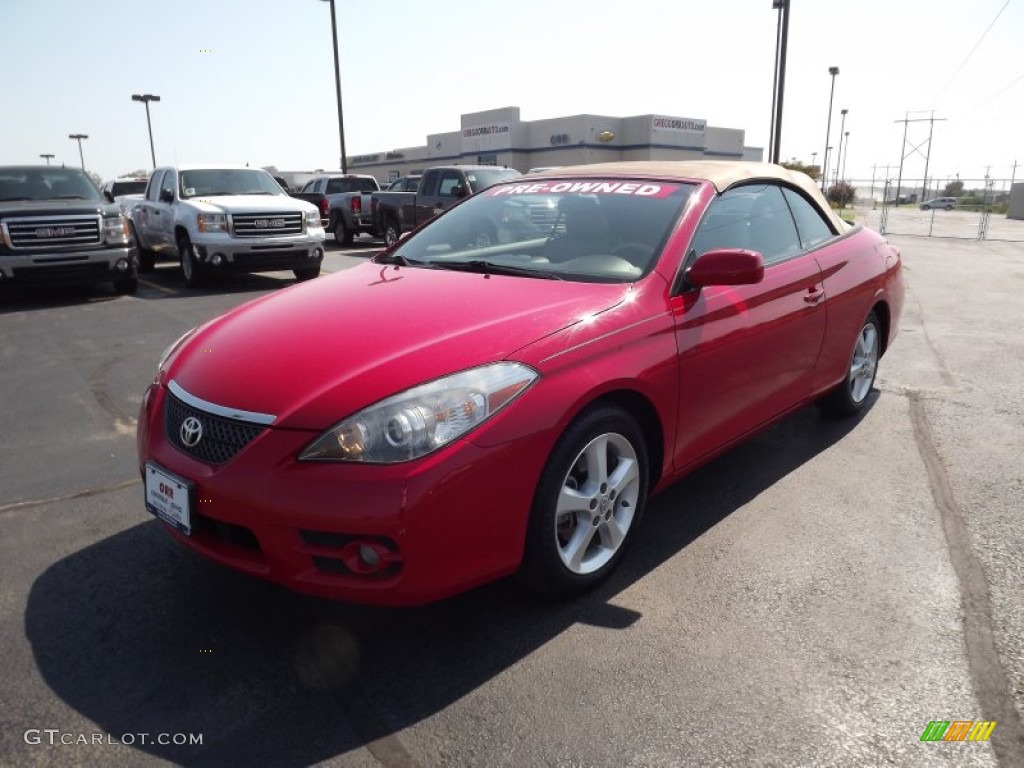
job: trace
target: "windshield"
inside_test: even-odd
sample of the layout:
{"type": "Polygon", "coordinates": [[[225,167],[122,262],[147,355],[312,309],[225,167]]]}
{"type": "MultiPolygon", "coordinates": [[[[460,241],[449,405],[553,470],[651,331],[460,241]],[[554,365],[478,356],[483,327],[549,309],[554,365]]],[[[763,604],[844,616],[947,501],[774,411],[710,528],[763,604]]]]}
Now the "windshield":
{"type": "Polygon", "coordinates": [[[112,196],[117,197],[125,195],[144,194],[148,181],[142,180],[140,181],[116,181],[112,184],[111,191],[112,196]]]}
{"type": "Polygon", "coordinates": [[[329,178],[327,182],[326,194],[341,193],[349,193],[353,192],[368,193],[378,191],[378,186],[374,178],[329,178]]]}
{"type": "Polygon", "coordinates": [[[466,177],[471,187],[472,192],[479,192],[503,181],[518,177],[522,175],[520,172],[514,169],[502,168],[496,168],[492,169],[475,169],[470,171],[466,171],[466,177]]]}
{"type": "Polygon", "coordinates": [[[102,199],[98,188],[84,172],[76,169],[54,168],[8,168],[0,170],[0,201],[70,199],[81,199],[98,201],[102,199]]]}
{"type": "Polygon", "coordinates": [[[690,192],[693,184],[621,180],[556,180],[534,183],[503,183],[469,199],[400,244],[387,258],[414,266],[457,269],[581,281],[631,282],[647,274],[654,266],[690,192]]]}
{"type": "Polygon", "coordinates": [[[203,169],[183,171],[180,176],[180,194],[183,199],[195,197],[204,197],[230,195],[282,195],[286,194],[269,173],[258,169],[203,169]]]}

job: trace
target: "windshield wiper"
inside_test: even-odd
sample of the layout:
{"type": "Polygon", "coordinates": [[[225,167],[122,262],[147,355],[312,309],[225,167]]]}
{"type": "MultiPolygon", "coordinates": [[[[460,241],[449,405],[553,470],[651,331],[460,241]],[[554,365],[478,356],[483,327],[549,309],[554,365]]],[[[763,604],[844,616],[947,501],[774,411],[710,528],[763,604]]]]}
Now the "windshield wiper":
{"type": "Polygon", "coordinates": [[[56,200],[65,199],[88,199],[85,195],[58,195],[50,198],[51,199],[58,199],[56,200]]]}
{"type": "Polygon", "coordinates": [[[473,260],[466,262],[429,262],[440,268],[458,271],[475,272],[483,274],[490,274],[512,276],[524,276],[560,280],[564,279],[554,273],[546,270],[533,268],[501,264],[485,260],[473,260]]]}
{"type": "Polygon", "coordinates": [[[0,198],[0,202],[22,201],[26,201],[36,199],[25,196],[20,196],[18,197],[8,197],[0,198]]]}

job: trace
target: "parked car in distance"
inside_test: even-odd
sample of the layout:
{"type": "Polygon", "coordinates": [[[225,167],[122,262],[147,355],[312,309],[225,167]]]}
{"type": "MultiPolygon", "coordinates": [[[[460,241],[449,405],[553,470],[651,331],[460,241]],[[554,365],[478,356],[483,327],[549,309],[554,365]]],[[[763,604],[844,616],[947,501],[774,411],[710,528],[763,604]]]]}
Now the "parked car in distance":
{"type": "Polygon", "coordinates": [[[142,399],[137,445],[145,505],[180,543],[219,563],[301,592],[361,603],[415,604],[435,600],[511,574],[544,591],[570,595],[595,586],[617,566],[636,534],[648,496],[811,401],[834,415],[856,415],[869,406],[879,360],[895,338],[905,297],[899,252],[878,233],[838,220],[810,177],[774,165],[740,162],[634,162],[584,166],[498,183],[445,212],[367,263],[243,305],[186,333],[164,355],[142,399]],[[498,239],[485,246],[470,236],[481,218],[497,223],[498,239]]]}
{"type": "Polygon", "coordinates": [[[422,177],[419,173],[399,178],[390,183],[384,191],[395,192],[415,192],[422,177]]]}
{"type": "Polygon", "coordinates": [[[254,272],[292,270],[300,281],[318,276],[323,257],[325,235],[317,208],[309,203],[290,197],[266,170],[246,167],[183,165],[157,168],[150,177],[144,198],[131,212],[141,262],[144,269],[151,269],[157,257],[166,256],[179,260],[187,286],[198,287],[209,275],[233,271],[254,272]]]}
{"type": "Polygon", "coordinates": [[[80,169],[51,166],[0,166],[0,287],[11,285],[78,283],[111,281],[118,293],[131,294],[137,291],[138,258],[129,223],[117,204],[106,200],[86,173],[80,169]]]}
{"type": "Polygon", "coordinates": [[[948,210],[946,211],[952,210],[957,206],[957,200],[953,197],[939,197],[923,202],[920,206],[921,210],[939,209],[948,210]]]}
{"type": "Polygon", "coordinates": [[[543,173],[561,168],[561,166],[546,166],[544,167],[537,167],[531,168],[526,171],[526,174],[530,174],[543,173]]]}
{"type": "MultiPolygon", "coordinates": [[[[415,191],[403,192],[388,191],[374,194],[371,199],[372,217],[376,231],[380,232],[387,246],[393,245],[403,234],[424,223],[466,197],[502,181],[522,176],[517,170],[492,166],[456,166],[429,167],[423,174],[415,191]]],[[[494,235],[494,228],[485,222],[476,236],[482,241],[494,235]]]]}
{"type": "Polygon", "coordinates": [[[310,202],[318,207],[326,229],[333,234],[336,242],[341,245],[350,245],[357,234],[368,233],[377,236],[371,214],[371,194],[380,190],[375,177],[369,175],[341,174],[330,174],[315,177],[307,182],[300,191],[291,193],[293,197],[310,202]]]}

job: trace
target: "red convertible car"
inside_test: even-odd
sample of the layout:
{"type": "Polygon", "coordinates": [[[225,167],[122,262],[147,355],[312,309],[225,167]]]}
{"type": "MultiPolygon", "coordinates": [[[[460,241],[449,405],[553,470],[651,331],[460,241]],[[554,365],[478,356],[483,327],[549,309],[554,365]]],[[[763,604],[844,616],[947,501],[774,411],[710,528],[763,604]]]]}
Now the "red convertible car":
{"type": "Polygon", "coordinates": [[[498,185],[466,199],[366,264],[252,301],[187,333],[166,352],[143,399],[137,446],[147,507],[181,543],[225,565],[305,593],[357,602],[399,604],[425,603],[513,573],[542,590],[569,595],[592,586],[616,567],[639,526],[647,497],[737,443],[814,400],[832,414],[856,414],[869,402],[877,365],[896,334],[904,295],[899,252],[875,232],[837,219],[809,177],[764,163],[634,162],[563,168],[498,185]]]}

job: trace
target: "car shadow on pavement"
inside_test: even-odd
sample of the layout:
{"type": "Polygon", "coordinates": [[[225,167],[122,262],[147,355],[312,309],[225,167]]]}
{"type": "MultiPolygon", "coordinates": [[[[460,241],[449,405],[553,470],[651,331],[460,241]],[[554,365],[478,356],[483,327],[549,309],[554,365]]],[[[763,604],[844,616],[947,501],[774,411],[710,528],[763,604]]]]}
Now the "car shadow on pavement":
{"type": "Polygon", "coordinates": [[[211,564],[174,543],[155,521],[143,523],[59,560],[32,584],[25,616],[25,629],[41,677],[65,703],[109,734],[203,734],[202,746],[134,743],[135,748],[180,765],[309,765],[365,746],[384,763],[408,763],[398,732],[439,712],[523,660],[578,622],[618,630],[643,620],[643,615],[610,601],[668,560],[684,554],[689,544],[766,489],[843,438],[860,420],[829,421],[811,407],[803,410],[680,481],[653,499],[624,564],[598,589],[573,601],[559,602],[527,592],[509,579],[433,605],[409,609],[359,607],[300,596],[211,564]]]}

